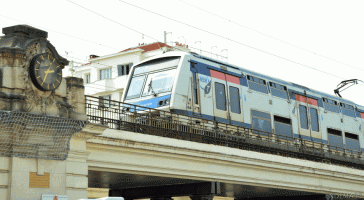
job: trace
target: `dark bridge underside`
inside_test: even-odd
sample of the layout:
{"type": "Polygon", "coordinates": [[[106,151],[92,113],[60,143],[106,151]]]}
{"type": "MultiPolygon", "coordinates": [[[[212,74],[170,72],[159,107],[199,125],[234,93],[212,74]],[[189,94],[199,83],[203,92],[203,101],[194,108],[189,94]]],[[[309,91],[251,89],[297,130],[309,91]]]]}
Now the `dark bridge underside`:
{"type": "Polygon", "coordinates": [[[324,197],[324,195],[298,191],[262,187],[243,185],[231,184],[216,182],[209,182],[194,180],[172,178],[151,176],[132,174],[126,174],[109,172],[95,171],[89,170],[89,188],[110,188],[110,196],[123,196],[126,200],[133,199],[165,197],[190,196],[193,195],[212,195],[228,197],[233,197],[237,199],[259,197],[280,197],[287,196],[291,197],[296,196],[302,196],[309,195],[309,199],[316,199],[316,197],[324,197]]]}

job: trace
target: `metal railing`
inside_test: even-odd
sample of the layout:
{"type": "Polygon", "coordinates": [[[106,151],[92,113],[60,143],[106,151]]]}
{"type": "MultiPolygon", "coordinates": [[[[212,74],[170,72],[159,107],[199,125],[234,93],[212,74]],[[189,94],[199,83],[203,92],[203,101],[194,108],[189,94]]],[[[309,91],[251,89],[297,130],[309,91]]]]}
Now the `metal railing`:
{"type": "Polygon", "coordinates": [[[86,96],[85,103],[88,120],[92,123],[98,123],[109,126],[109,128],[134,132],[165,137],[216,145],[274,154],[316,161],[342,165],[362,169],[364,169],[364,156],[362,152],[343,148],[293,137],[281,135],[275,133],[259,131],[254,129],[237,126],[199,118],[195,116],[189,116],[135,105],[91,96],[86,96]]]}

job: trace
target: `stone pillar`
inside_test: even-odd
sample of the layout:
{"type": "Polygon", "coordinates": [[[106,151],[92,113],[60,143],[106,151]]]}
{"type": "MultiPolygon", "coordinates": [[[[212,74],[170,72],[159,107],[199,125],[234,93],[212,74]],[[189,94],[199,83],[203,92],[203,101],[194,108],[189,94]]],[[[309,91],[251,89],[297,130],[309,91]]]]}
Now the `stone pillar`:
{"type": "Polygon", "coordinates": [[[0,157],[0,200],[39,200],[42,194],[63,195],[67,195],[69,200],[84,199],[88,199],[87,187],[88,189],[88,166],[86,162],[89,153],[86,150],[86,140],[97,135],[100,135],[107,127],[99,125],[89,124],[80,132],[75,134],[72,138],[70,144],[70,149],[68,157],[66,161],[37,159],[14,157],[0,157]]]}
{"type": "Polygon", "coordinates": [[[73,136],[70,143],[70,149],[68,157],[66,161],[66,166],[65,170],[66,178],[66,193],[70,199],[88,199],[88,194],[87,190],[88,188],[88,171],[87,158],[89,154],[86,150],[86,141],[94,136],[101,135],[103,131],[108,127],[105,126],[92,124],[88,124],[83,130],[73,136]]]}
{"type": "Polygon", "coordinates": [[[83,81],[79,78],[62,78],[62,70],[68,63],[67,59],[60,56],[53,45],[47,40],[48,32],[25,25],[18,25],[1,29],[5,35],[0,37],[0,111],[2,118],[0,125],[0,200],[38,200],[45,194],[62,196],[67,194],[70,199],[87,198],[87,179],[88,169],[86,161],[88,154],[86,150],[86,140],[101,133],[106,127],[89,124],[84,130],[80,131],[86,123],[85,103],[83,81]],[[40,87],[38,78],[43,78],[42,84],[47,80],[48,88],[40,87]],[[41,73],[36,77],[36,70],[41,73]]]}

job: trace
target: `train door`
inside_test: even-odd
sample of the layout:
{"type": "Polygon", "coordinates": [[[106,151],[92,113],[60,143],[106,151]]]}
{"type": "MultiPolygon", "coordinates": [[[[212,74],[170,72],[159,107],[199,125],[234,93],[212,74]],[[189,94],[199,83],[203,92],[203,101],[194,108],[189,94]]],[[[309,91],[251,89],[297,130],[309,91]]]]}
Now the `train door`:
{"type": "Polygon", "coordinates": [[[238,122],[244,122],[243,118],[241,100],[242,91],[240,85],[240,81],[238,77],[233,76],[226,74],[225,75],[227,87],[227,91],[228,106],[231,123],[232,124],[237,125],[241,124],[238,122]]]}
{"type": "Polygon", "coordinates": [[[317,100],[316,100],[298,95],[296,95],[296,100],[299,113],[299,132],[302,138],[308,140],[312,140],[317,142],[320,141],[321,143],[322,136],[320,132],[319,121],[319,113],[317,104],[317,100]]]}
{"type": "MultiPolygon", "coordinates": [[[[220,76],[220,78],[219,79],[215,78],[212,80],[213,90],[213,96],[215,100],[214,107],[213,107],[215,119],[217,121],[225,123],[230,123],[229,109],[227,91],[227,86],[225,78],[225,74],[218,72],[220,76]]],[[[211,71],[213,74],[212,70],[211,71]]]]}
{"type": "Polygon", "coordinates": [[[191,83],[193,101],[192,99],[192,112],[195,113],[200,113],[201,111],[200,107],[201,103],[199,87],[199,82],[197,69],[195,67],[195,63],[192,63],[191,61],[192,80],[191,83]]]}

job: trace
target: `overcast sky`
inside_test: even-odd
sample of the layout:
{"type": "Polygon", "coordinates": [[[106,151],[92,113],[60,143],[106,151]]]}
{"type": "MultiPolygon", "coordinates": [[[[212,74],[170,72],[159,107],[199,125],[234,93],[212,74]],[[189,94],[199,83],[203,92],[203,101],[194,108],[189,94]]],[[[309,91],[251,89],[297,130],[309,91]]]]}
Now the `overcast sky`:
{"type": "MultiPolygon", "coordinates": [[[[229,0],[219,1],[211,0],[207,1],[177,0],[106,0],[102,1],[88,0],[72,0],[72,2],[65,0],[10,0],[0,0],[0,28],[21,24],[27,24],[48,31],[49,35],[48,39],[56,48],[61,55],[65,55],[65,51],[70,52],[71,59],[80,62],[85,62],[90,54],[103,55],[111,54],[130,47],[136,46],[140,43],[151,43],[157,40],[163,42],[163,31],[172,32],[168,37],[168,41],[179,41],[193,47],[200,48],[220,54],[223,49],[228,49],[228,62],[244,68],[292,82],[333,95],[333,91],[342,80],[338,77],[346,79],[359,79],[364,80],[364,61],[363,56],[364,44],[363,13],[364,1],[307,0],[303,1],[283,0],[229,0]],[[147,10],[168,17],[176,21],[170,20],[146,11],[147,10]],[[206,32],[184,25],[190,25],[206,31],[206,32]],[[75,3],[94,12],[91,12],[74,4],[75,3]],[[203,9],[214,14],[208,13],[197,8],[203,9]],[[324,71],[333,75],[330,75],[316,70],[324,71]],[[146,9],[145,10],[135,7],[130,4],[146,9]]],[[[343,92],[341,96],[364,106],[364,84],[354,86],[343,92]]]]}

